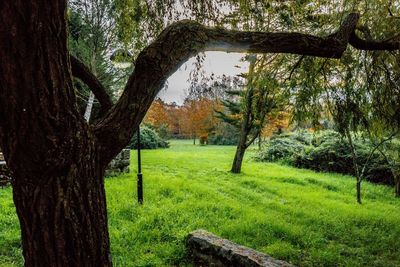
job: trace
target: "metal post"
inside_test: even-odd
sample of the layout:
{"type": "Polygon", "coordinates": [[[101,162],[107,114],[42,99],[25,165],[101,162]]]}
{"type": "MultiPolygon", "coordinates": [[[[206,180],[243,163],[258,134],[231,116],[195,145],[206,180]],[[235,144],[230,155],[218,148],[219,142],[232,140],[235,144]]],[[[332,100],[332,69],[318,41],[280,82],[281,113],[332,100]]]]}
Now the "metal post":
{"type": "Polygon", "coordinates": [[[137,145],[138,165],[137,184],[138,202],[139,204],[143,204],[143,179],[141,171],[141,152],[140,133],[140,126],[138,126],[137,133],[137,145]]]}

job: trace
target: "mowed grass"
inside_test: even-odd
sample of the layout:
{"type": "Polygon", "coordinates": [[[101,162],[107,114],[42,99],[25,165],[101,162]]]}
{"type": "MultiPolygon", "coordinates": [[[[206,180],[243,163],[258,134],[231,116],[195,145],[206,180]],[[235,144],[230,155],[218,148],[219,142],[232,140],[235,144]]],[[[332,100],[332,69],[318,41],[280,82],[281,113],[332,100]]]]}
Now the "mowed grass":
{"type": "MultiPolygon", "coordinates": [[[[136,152],[132,152],[131,174],[106,179],[110,237],[114,266],[187,266],[184,242],[185,236],[191,231],[202,228],[221,236],[300,266],[400,266],[400,200],[393,197],[393,189],[363,182],[363,205],[358,205],[355,200],[355,182],[353,177],[331,174],[323,174],[279,165],[254,162],[248,156],[244,162],[242,174],[236,175],[229,173],[230,166],[234,153],[234,147],[218,146],[193,146],[190,141],[173,141],[169,149],[143,151],[144,206],[136,204],[136,152]]],[[[10,189],[0,189],[0,266],[22,266],[18,225],[10,189]]]]}

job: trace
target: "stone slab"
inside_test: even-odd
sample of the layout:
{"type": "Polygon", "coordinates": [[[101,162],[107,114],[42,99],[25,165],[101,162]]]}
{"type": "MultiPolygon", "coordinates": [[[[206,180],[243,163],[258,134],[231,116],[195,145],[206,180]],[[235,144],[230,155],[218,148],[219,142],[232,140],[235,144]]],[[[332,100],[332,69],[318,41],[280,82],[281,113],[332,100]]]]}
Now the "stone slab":
{"type": "Polygon", "coordinates": [[[239,267],[293,267],[295,266],[284,261],[278,260],[258,251],[234,243],[226,239],[221,238],[204,230],[196,230],[188,235],[186,244],[188,248],[189,254],[193,260],[194,266],[198,267],[203,266],[228,267],[232,266],[239,267]]]}

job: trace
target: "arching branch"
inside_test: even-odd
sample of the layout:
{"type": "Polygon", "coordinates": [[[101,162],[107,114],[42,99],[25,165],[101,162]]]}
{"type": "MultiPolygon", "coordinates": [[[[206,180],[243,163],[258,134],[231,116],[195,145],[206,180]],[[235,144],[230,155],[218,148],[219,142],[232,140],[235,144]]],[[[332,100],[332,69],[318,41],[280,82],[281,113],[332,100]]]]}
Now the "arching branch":
{"type": "Polygon", "coordinates": [[[359,38],[355,32],[354,31],[350,37],[349,42],[350,45],[359,50],[380,51],[384,51],[382,50],[388,51],[400,50],[400,42],[392,40],[379,42],[379,41],[366,40],[359,38]]]}
{"type": "Polygon", "coordinates": [[[203,50],[210,51],[239,52],[244,53],[286,53],[331,58],[340,58],[343,53],[346,49],[349,39],[357,24],[359,18],[359,14],[351,13],[344,21],[339,29],[336,33],[325,38],[318,37],[310,35],[298,33],[288,33],[284,32],[280,33],[250,32],[234,31],[215,28],[208,28],[200,25],[198,30],[204,32],[206,44],[203,50]]]}
{"type": "Polygon", "coordinates": [[[173,24],[165,29],[156,40],[140,53],[135,63],[135,68],[118,103],[93,128],[99,142],[99,148],[103,151],[104,161],[108,162],[115,155],[128,143],[135,129],[141,121],[156,95],[162,87],[166,79],[191,57],[202,51],[216,51],[262,53],[288,53],[329,58],[340,58],[346,48],[350,38],[354,31],[359,18],[359,14],[351,13],[343,22],[337,33],[324,38],[298,33],[275,33],[231,31],[219,28],[210,28],[193,21],[183,21],[173,24]]]}
{"type": "Polygon", "coordinates": [[[81,61],[72,55],[70,55],[71,68],[72,74],[74,77],[79,79],[86,84],[93,93],[99,102],[101,106],[101,111],[100,109],[101,114],[105,114],[108,110],[109,111],[113,104],[110,97],[107,93],[104,87],[94,74],[90,71],[88,67],[84,65],[81,61]]]}

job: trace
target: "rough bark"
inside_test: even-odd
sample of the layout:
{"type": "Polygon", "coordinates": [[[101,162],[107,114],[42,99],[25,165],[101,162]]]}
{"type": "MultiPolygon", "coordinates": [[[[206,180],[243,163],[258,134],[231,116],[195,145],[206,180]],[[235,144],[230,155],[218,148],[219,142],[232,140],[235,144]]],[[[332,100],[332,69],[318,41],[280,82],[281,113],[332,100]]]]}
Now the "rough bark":
{"type": "Polygon", "coordinates": [[[362,204],[361,193],[361,179],[359,177],[355,177],[357,178],[356,187],[356,193],[357,203],[362,204]]]}
{"type": "Polygon", "coordinates": [[[103,181],[104,164],[100,162],[95,136],[78,112],[72,83],[66,38],[65,1],[28,1],[17,0],[0,2],[0,143],[7,163],[13,174],[13,197],[20,223],[25,266],[100,266],[111,266],[107,225],[106,206],[103,181]]]}
{"type": "Polygon", "coordinates": [[[30,184],[22,180],[20,176],[14,176],[13,191],[14,200],[20,222],[21,229],[23,253],[25,260],[25,266],[111,266],[111,257],[109,249],[105,195],[103,180],[98,178],[103,176],[103,167],[99,165],[97,152],[90,143],[82,144],[78,153],[84,153],[86,160],[79,157],[79,162],[72,163],[67,170],[54,172],[44,179],[43,177],[30,177],[30,184]],[[37,182],[33,183],[32,179],[37,182]]]}

